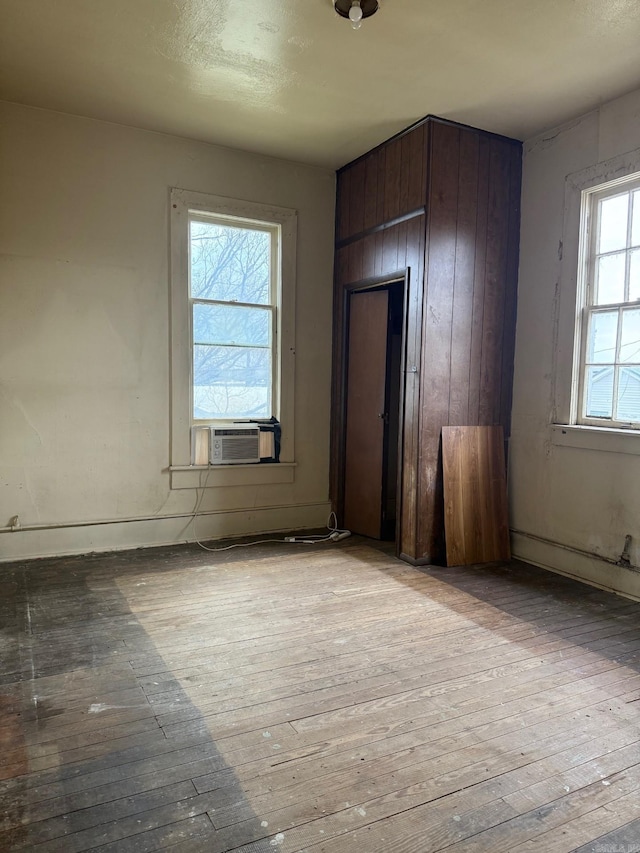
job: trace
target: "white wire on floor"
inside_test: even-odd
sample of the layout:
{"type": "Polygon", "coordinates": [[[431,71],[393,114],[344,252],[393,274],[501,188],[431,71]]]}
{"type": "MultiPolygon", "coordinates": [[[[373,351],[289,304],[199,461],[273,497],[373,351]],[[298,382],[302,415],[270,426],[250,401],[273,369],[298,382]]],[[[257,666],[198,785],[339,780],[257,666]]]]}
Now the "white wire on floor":
{"type": "Polygon", "coordinates": [[[275,543],[298,544],[320,544],[326,542],[335,542],[350,535],[350,531],[337,527],[337,518],[335,512],[331,511],[327,520],[327,534],[314,534],[297,537],[293,536],[281,538],[271,538],[242,543],[236,543],[214,548],[205,545],[198,537],[196,526],[197,519],[212,469],[209,467],[204,485],[200,487],[200,494],[197,499],[191,521],[193,525],[194,538],[199,547],[210,552],[220,552],[257,545],[275,543]]]}

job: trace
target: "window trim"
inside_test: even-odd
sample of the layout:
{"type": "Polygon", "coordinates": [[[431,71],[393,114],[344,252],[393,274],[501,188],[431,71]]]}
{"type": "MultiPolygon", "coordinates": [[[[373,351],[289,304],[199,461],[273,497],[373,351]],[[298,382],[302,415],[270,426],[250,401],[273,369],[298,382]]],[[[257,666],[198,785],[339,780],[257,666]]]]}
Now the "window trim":
{"type": "MultiPolygon", "coordinates": [[[[597,251],[597,241],[599,221],[598,206],[602,200],[622,194],[629,195],[640,187],[640,172],[632,173],[581,191],[581,225],[579,243],[579,267],[577,297],[578,317],[576,325],[576,339],[578,343],[578,378],[575,411],[575,425],[636,431],[640,430],[640,422],[590,416],[586,415],[586,381],[588,338],[589,328],[594,314],[617,309],[619,313],[625,308],[636,305],[640,308],[640,301],[626,301],[608,304],[598,304],[594,301],[596,294],[596,262],[600,255],[597,251]]],[[[627,228],[627,244],[624,249],[625,253],[625,283],[628,284],[630,253],[631,218],[629,217],[627,228]]],[[[614,374],[613,404],[615,408],[617,365],[617,360],[612,366],[614,374]]],[[[620,344],[621,324],[618,319],[616,349],[616,358],[620,344]]]]}
{"type": "Polygon", "coordinates": [[[635,443],[638,433],[637,427],[625,429],[600,423],[596,426],[581,424],[578,419],[578,409],[583,331],[583,314],[585,278],[581,252],[586,236],[586,223],[582,213],[583,193],[617,181],[624,182],[631,176],[640,172],[640,148],[639,148],[568,175],[565,180],[565,189],[563,230],[559,246],[559,271],[558,292],[554,317],[554,353],[551,422],[553,443],[569,443],[556,441],[556,437],[563,434],[560,428],[568,427],[567,436],[580,433],[581,446],[585,447],[586,433],[592,434],[592,449],[602,449],[603,435],[612,431],[623,440],[627,438],[635,443]]]}
{"type": "MultiPolygon", "coordinates": [[[[262,224],[278,225],[280,230],[280,257],[272,260],[280,265],[279,288],[280,300],[276,310],[277,336],[274,371],[280,422],[282,426],[281,462],[294,462],[295,317],[295,290],[297,215],[296,210],[176,188],[172,188],[170,195],[170,277],[171,299],[170,336],[171,349],[170,416],[170,470],[193,468],[196,473],[199,466],[191,466],[192,382],[192,350],[191,309],[189,285],[189,218],[193,212],[221,219],[234,217],[262,224]]],[[[233,466],[219,466],[225,469],[233,466]]],[[[199,420],[195,424],[206,423],[199,420]]]]}

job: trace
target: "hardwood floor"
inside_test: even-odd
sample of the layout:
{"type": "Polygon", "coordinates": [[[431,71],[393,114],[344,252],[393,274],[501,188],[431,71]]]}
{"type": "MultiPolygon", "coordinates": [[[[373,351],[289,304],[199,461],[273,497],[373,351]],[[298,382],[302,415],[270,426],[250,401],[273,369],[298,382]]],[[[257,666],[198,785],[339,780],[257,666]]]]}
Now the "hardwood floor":
{"type": "Polygon", "coordinates": [[[519,563],[457,569],[414,569],[356,537],[333,546],[269,545],[212,554],[189,546],[0,565],[2,668],[0,683],[0,795],[3,823],[0,850],[139,853],[156,850],[259,853],[377,853],[381,851],[469,853],[598,853],[640,850],[640,605],[519,563]]]}

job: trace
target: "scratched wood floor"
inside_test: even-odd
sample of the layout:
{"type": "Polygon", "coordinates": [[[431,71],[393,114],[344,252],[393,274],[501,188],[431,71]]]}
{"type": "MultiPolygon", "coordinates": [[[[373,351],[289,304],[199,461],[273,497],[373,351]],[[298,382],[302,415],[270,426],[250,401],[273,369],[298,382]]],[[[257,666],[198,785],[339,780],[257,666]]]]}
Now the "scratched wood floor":
{"type": "Polygon", "coordinates": [[[460,569],[414,569],[356,538],[330,547],[273,545],[213,554],[186,547],[0,565],[2,656],[0,746],[1,850],[136,853],[144,851],[375,853],[379,851],[472,853],[640,851],[640,605],[519,563],[460,569]]]}

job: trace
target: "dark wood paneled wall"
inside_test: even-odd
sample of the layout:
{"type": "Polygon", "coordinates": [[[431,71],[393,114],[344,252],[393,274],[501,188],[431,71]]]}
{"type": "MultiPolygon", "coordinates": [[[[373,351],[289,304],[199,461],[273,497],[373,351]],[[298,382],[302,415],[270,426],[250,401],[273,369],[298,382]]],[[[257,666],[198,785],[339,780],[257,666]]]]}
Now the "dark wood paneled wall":
{"type": "Polygon", "coordinates": [[[338,174],[334,332],[334,362],[331,495],[340,513],[340,479],[343,468],[343,367],[345,291],[371,280],[380,280],[406,270],[408,278],[400,532],[398,551],[409,559],[424,563],[441,562],[445,556],[440,433],[443,425],[501,425],[509,435],[515,329],[521,165],[521,145],[516,141],[431,117],[343,168],[338,174]]]}
{"type": "Polygon", "coordinates": [[[518,250],[521,146],[513,141],[438,121],[432,125],[430,146],[424,313],[422,340],[418,506],[418,520],[415,557],[423,560],[440,562],[444,552],[444,530],[440,438],[442,425],[501,425],[509,436],[514,345],[518,250]]]}

